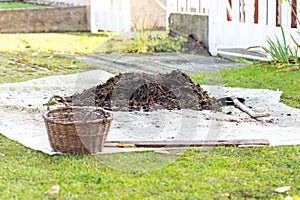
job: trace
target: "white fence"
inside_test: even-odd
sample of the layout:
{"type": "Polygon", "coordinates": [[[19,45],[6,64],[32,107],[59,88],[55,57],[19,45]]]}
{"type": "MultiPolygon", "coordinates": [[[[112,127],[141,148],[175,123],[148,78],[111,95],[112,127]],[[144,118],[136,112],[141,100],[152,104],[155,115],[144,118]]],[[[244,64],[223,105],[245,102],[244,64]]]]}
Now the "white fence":
{"type": "MultiPolygon", "coordinates": [[[[91,31],[96,32],[99,30],[114,31],[119,32],[126,31],[130,31],[131,22],[130,19],[130,0],[90,0],[90,7],[91,31]]],[[[178,13],[176,12],[195,14],[208,15],[209,9],[209,0],[167,0],[166,5],[160,0],[152,0],[155,2],[166,12],[166,24],[168,28],[168,18],[171,13],[178,13]]]]}
{"type": "MultiPolygon", "coordinates": [[[[90,0],[90,7],[91,31],[96,32],[99,30],[114,31],[119,32],[126,31],[130,31],[131,24],[130,15],[130,0],[90,0]]],[[[166,0],[165,2],[160,0],[148,0],[153,1],[163,9],[166,13],[166,25],[168,28],[168,18],[171,13],[178,13],[176,12],[184,13],[206,15],[208,15],[209,9],[209,0],[166,0]]],[[[61,0],[59,1],[65,1],[61,0]]]]}
{"type": "Polygon", "coordinates": [[[209,11],[209,1],[211,0],[167,0],[167,6],[169,13],[184,13],[193,14],[208,15],[209,11]]]}
{"type": "Polygon", "coordinates": [[[99,30],[111,31],[120,32],[130,31],[131,22],[130,19],[130,0],[90,0],[90,11],[91,17],[90,15],[91,30],[92,32],[96,32],[99,30]]]}
{"type": "Polygon", "coordinates": [[[280,3],[280,0],[215,0],[210,1],[209,26],[209,50],[212,55],[215,55],[221,52],[225,48],[246,48],[252,46],[267,46],[267,39],[268,37],[273,40],[277,36],[280,40],[282,37],[279,23],[284,29],[285,34],[288,44],[293,45],[290,35],[292,35],[295,39],[299,39],[299,35],[298,31],[299,23],[296,16],[300,16],[299,14],[300,0],[292,0],[289,2],[280,3]]]}
{"type": "MultiPolygon", "coordinates": [[[[203,15],[209,15],[209,50],[212,55],[216,55],[226,48],[247,48],[251,46],[266,46],[268,37],[273,40],[276,36],[281,39],[280,23],[283,27],[288,44],[292,45],[293,43],[291,36],[300,41],[299,28],[300,26],[297,18],[300,18],[300,0],[290,0],[281,4],[281,0],[166,0],[166,5],[160,0],[152,0],[165,10],[168,19],[170,13],[183,13],[203,15]]],[[[91,12],[91,31],[105,30],[121,32],[122,31],[130,31],[130,0],[90,0],[91,12]]]]}

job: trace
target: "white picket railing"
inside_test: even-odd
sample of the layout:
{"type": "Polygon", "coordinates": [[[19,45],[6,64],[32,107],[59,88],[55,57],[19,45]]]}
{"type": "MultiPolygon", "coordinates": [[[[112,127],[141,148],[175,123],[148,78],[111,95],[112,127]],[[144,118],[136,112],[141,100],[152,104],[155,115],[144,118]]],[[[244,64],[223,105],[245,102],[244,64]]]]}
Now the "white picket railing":
{"type": "Polygon", "coordinates": [[[209,13],[209,0],[167,0],[167,4],[168,12],[171,13],[182,13],[193,14],[208,15],[209,13]]]}
{"type": "Polygon", "coordinates": [[[299,22],[295,19],[299,16],[300,1],[297,0],[297,8],[292,9],[292,7],[288,2],[280,3],[280,0],[231,0],[231,5],[229,4],[230,0],[215,0],[210,1],[209,26],[209,50],[212,55],[216,55],[221,52],[225,48],[247,48],[251,46],[267,46],[267,38],[274,40],[276,36],[280,39],[282,38],[281,31],[279,24],[280,22],[284,30],[287,42],[290,45],[294,45],[291,36],[298,40],[299,38],[298,27],[299,29],[299,22]],[[292,18],[292,11],[294,15],[292,18]]]}
{"type": "MultiPolygon", "coordinates": [[[[95,32],[99,30],[114,31],[118,32],[123,31],[130,31],[131,22],[130,19],[130,0],[90,0],[90,15],[91,31],[95,32]]],[[[193,14],[208,15],[209,9],[209,0],[166,0],[166,5],[160,0],[152,0],[155,2],[166,12],[166,25],[168,28],[168,18],[171,13],[184,13],[193,14]]]]}
{"type": "MultiPolygon", "coordinates": [[[[166,5],[160,0],[153,0],[166,11],[168,19],[170,13],[182,13],[202,15],[209,15],[209,50],[212,55],[216,55],[221,52],[225,48],[247,48],[251,46],[267,46],[267,38],[274,40],[276,36],[281,40],[281,30],[279,24],[280,22],[285,32],[287,44],[294,45],[290,35],[294,37],[296,40],[300,41],[299,30],[300,26],[297,18],[300,18],[300,0],[290,0],[292,6],[287,2],[281,3],[281,0],[166,0],[166,5]]],[[[90,0],[91,10],[91,31],[103,30],[116,31],[130,31],[130,0],[90,0]]]]}
{"type": "Polygon", "coordinates": [[[130,0],[90,0],[90,16],[91,30],[92,32],[96,32],[99,30],[109,31],[122,32],[130,31],[131,26],[130,15],[130,0]]]}
{"type": "MultiPolygon", "coordinates": [[[[209,0],[167,0],[166,2],[166,6],[164,10],[166,11],[166,29],[168,29],[169,25],[169,17],[171,13],[179,13],[197,15],[208,15],[209,13],[209,0]]],[[[156,2],[160,0],[154,0],[156,2]]]]}

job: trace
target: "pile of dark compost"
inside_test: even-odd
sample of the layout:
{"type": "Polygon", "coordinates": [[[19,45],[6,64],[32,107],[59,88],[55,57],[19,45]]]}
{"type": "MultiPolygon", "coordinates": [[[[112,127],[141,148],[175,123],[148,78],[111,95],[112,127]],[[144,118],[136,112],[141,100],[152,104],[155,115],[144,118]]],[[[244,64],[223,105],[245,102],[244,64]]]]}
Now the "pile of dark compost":
{"type": "Polygon", "coordinates": [[[76,93],[67,99],[71,101],[73,106],[93,106],[102,107],[109,110],[118,111],[130,111],[137,110],[150,111],[160,109],[166,109],[170,110],[181,109],[206,110],[219,110],[220,106],[214,98],[210,98],[206,91],[201,88],[199,84],[195,84],[186,74],[178,70],[165,74],[158,74],[156,75],[139,72],[133,73],[123,73],[109,79],[106,83],[95,86],[89,89],[84,90],[80,93],[76,93]]]}

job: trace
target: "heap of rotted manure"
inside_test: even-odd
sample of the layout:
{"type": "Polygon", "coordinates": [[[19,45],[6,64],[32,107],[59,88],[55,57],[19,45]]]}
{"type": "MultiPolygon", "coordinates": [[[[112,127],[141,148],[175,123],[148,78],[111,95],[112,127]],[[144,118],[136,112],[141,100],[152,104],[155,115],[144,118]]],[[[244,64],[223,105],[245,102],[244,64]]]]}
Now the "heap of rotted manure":
{"type": "Polygon", "coordinates": [[[81,93],[77,93],[71,96],[72,105],[77,106],[93,106],[102,107],[109,110],[118,110],[125,111],[140,110],[149,111],[159,109],[165,109],[172,110],[176,109],[211,110],[219,109],[220,106],[214,98],[210,98],[206,91],[201,88],[199,84],[195,84],[186,74],[177,70],[166,74],[158,74],[156,75],[138,72],[139,73],[124,73],[111,78],[105,83],[82,91],[81,93]]]}

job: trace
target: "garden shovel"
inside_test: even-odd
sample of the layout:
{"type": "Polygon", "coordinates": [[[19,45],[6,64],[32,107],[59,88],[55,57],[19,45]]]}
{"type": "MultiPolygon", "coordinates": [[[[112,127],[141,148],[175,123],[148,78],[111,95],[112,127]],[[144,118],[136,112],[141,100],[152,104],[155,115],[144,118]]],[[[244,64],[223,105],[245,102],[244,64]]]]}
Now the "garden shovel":
{"type": "Polygon", "coordinates": [[[268,117],[270,116],[270,113],[265,112],[261,113],[254,112],[253,110],[243,104],[245,101],[245,99],[237,97],[225,97],[218,99],[218,103],[219,102],[224,106],[233,105],[241,110],[246,113],[253,118],[268,117]]]}

